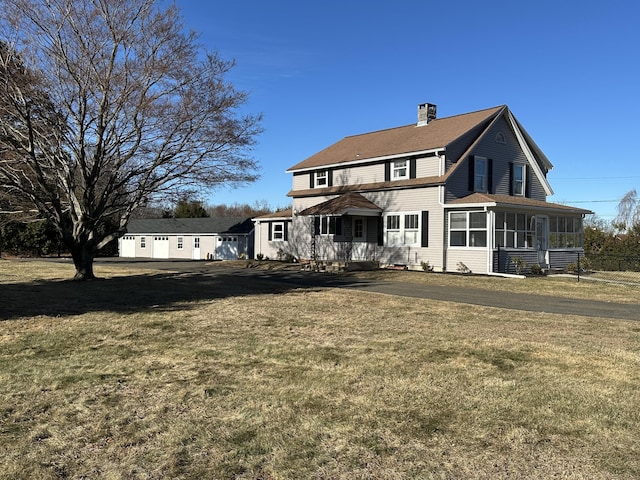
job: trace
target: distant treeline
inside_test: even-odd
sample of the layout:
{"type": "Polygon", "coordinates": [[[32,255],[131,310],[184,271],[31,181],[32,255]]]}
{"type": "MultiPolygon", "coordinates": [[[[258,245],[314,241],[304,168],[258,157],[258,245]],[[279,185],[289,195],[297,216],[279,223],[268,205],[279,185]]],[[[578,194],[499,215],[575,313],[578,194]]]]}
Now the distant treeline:
{"type": "MultiPolygon", "coordinates": [[[[38,220],[26,222],[4,219],[0,219],[0,255],[37,257],[44,256],[55,256],[69,254],[59,234],[52,222],[44,220],[38,220]]],[[[265,202],[252,205],[246,204],[220,205],[207,206],[197,201],[183,201],[178,202],[174,207],[147,207],[138,209],[131,218],[156,218],[245,217],[250,218],[271,213],[288,207],[272,208],[265,202]]],[[[117,241],[113,241],[98,253],[102,256],[110,256],[117,255],[117,241]]]]}

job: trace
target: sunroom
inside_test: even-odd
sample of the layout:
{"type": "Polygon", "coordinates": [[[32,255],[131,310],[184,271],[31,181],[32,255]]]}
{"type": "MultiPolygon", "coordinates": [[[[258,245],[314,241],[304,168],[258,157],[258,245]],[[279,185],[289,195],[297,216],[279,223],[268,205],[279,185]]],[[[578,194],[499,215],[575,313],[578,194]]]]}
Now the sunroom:
{"type": "Polygon", "coordinates": [[[448,210],[446,257],[447,270],[470,271],[477,273],[521,273],[533,270],[556,271],[564,270],[569,264],[576,263],[579,254],[583,253],[583,217],[591,211],[536,200],[494,195],[483,195],[485,202],[471,204],[458,201],[452,202],[457,208],[448,210]]]}

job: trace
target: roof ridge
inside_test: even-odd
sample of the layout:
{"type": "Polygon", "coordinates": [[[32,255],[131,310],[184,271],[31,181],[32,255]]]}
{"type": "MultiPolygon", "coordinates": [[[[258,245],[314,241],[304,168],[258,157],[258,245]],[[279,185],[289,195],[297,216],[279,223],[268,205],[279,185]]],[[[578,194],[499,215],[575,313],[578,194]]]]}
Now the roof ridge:
{"type": "MultiPolygon", "coordinates": [[[[411,127],[416,127],[418,126],[415,122],[410,124],[402,125],[394,127],[384,128],[367,132],[344,136],[343,139],[351,138],[383,132],[411,127]]],[[[434,122],[456,118],[457,117],[470,115],[492,110],[498,110],[503,108],[508,105],[504,104],[500,105],[470,112],[461,113],[444,117],[439,118],[435,118],[432,122],[434,122]]]]}

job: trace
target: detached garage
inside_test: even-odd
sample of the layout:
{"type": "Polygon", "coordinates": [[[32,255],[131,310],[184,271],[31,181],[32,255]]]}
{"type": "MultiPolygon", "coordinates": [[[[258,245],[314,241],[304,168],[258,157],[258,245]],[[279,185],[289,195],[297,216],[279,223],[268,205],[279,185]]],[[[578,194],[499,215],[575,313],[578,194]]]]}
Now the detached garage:
{"type": "Polygon", "coordinates": [[[230,217],[228,218],[143,219],[130,220],[126,234],[119,241],[119,256],[131,258],[227,260],[253,257],[253,242],[254,226],[251,219],[230,217]]]}

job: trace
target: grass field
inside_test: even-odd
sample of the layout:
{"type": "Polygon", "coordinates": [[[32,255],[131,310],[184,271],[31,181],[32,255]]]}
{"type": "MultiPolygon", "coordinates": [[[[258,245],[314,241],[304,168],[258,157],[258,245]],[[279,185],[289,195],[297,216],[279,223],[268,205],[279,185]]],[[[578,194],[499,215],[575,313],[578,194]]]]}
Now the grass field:
{"type": "MultiPolygon", "coordinates": [[[[640,322],[552,315],[405,298],[340,289],[303,289],[275,286],[266,281],[235,278],[217,266],[218,276],[173,274],[99,265],[95,273],[105,279],[79,284],[67,281],[74,273],[72,265],[1,260],[0,265],[0,479],[102,478],[107,479],[402,479],[500,479],[505,478],[640,479],[640,322]]],[[[389,275],[408,281],[489,288],[639,303],[637,291],[624,286],[583,284],[559,279],[511,280],[395,272],[373,272],[364,275],[389,275]]]]}

